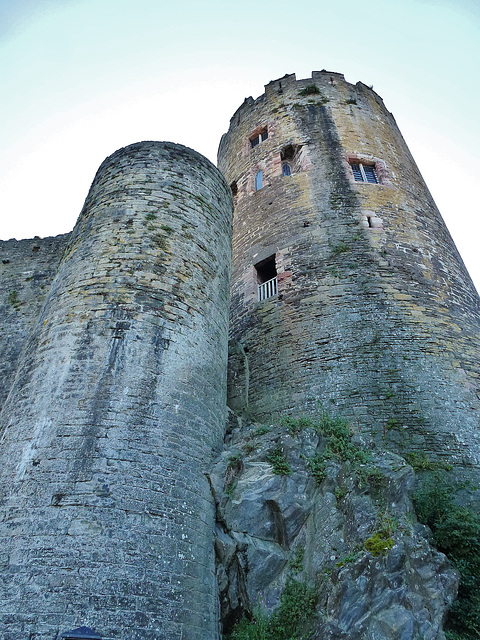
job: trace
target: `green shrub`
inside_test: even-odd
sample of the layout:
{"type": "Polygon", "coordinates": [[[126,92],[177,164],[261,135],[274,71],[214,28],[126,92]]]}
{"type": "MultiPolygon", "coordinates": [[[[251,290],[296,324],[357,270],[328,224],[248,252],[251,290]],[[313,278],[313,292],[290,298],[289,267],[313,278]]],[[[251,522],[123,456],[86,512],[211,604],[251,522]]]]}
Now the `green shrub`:
{"type": "Polygon", "coordinates": [[[303,545],[299,544],[297,547],[295,555],[290,561],[289,564],[290,567],[294,573],[300,573],[304,568],[303,562],[305,550],[303,545]]]}
{"type": "Polygon", "coordinates": [[[225,482],[225,492],[230,499],[233,497],[234,492],[237,485],[237,476],[242,472],[243,468],[243,461],[241,453],[237,453],[229,456],[224,478],[225,482]]]}
{"type": "Polygon", "coordinates": [[[253,436],[255,437],[267,434],[268,433],[271,431],[270,427],[266,425],[262,425],[255,429],[254,433],[253,431],[253,436]]]}
{"type": "Polygon", "coordinates": [[[460,582],[458,596],[450,611],[447,623],[448,637],[452,640],[471,640],[480,638],[480,514],[468,507],[458,505],[453,501],[458,488],[448,481],[445,473],[435,472],[426,478],[414,496],[414,503],[419,520],[432,529],[434,545],[445,554],[460,572],[460,582]]]}
{"type": "Polygon", "coordinates": [[[303,89],[299,91],[299,95],[302,96],[306,96],[320,94],[320,91],[316,85],[312,84],[311,84],[309,85],[308,85],[303,89]]]}
{"type": "Polygon", "coordinates": [[[348,492],[348,488],[344,485],[342,487],[338,486],[334,491],[335,498],[339,501],[343,500],[346,496],[348,492]]]}
{"type": "Polygon", "coordinates": [[[452,466],[443,462],[432,461],[425,453],[408,452],[406,456],[406,459],[409,465],[416,471],[432,471],[436,470],[443,469],[448,471],[452,469],[452,466]]]}
{"type": "Polygon", "coordinates": [[[285,414],[281,419],[281,426],[285,426],[290,435],[294,436],[301,432],[303,429],[307,428],[312,427],[312,421],[309,417],[305,416],[301,416],[298,418],[294,418],[285,414]]]}
{"type": "Polygon", "coordinates": [[[336,563],[335,562],[335,567],[342,567],[346,565],[347,564],[354,562],[357,558],[359,554],[356,552],[352,552],[346,556],[342,558],[336,563]]]}
{"type": "Polygon", "coordinates": [[[247,640],[300,640],[305,637],[311,626],[311,621],[315,613],[316,599],[315,591],[303,583],[293,580],[288,580],[281,595],[279,607],[268,617],[261,605],[257,607],[251,620],[243,619],[235,625],[228,639],[247,640]]]}
{"type": "Polygon", "coordinates": [[[273,473],[277,475],[291,475],[291,468],[288,462],[285,454],[282,447],[279,445],[273,449],[269,451],[266,457],[266,461],[272,465],[273,469],[273,473]]]}
{"type": "Polygon", "coordinates": [[[282,417],[282,425],[286,427],[291,434],[295,435],[304,429],[308,428],[314,430],[317,435],[325,437],[327,441],[326,447],[322,459],[337,459],[341,461],[347,461],[361,463],[369,461],[369,455],[361,450],[351,442],[351,434],[348,421],[338,417],[331,417],[326,410],[321,409],[318,415],[310,417],[304,416],[297,418],[293,418],[289,416],[282,417]]]}
{"type": "Polygon", "coordinates": [[[304,458],[308,465],[313,476],[318,484],[320,484],[324,481],[327,476],[327,471],[325,465],[325,461],[323,457],[318,454],[316,454],[309,458],[304,457],[304,458]]]}
{"type": "Polygon", "coordinates": [[[374,490],[379,490],[387,485],[387,478],[382,470],[373,466],[367,466],[365,467],[358,467],[355,471],[359,488],[369,485],[374,490]]]}

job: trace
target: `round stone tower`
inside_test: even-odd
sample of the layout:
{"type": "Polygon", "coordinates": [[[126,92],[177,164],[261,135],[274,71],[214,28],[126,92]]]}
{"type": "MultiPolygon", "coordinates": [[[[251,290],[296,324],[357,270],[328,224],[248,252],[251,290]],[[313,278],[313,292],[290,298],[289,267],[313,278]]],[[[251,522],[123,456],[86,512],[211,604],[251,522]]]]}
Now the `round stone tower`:
{"type": "Polygon", "coordinates": [[[350,85],[341,74],[322,71],[298,82],[293,74],[267,84],[265,94],[255,100],[249,97],[235,113],[219,147],[219,166],[234,192],[234,212],[231,326],[233,373],[229,381],[231,403],[262,420],[291,409],[318,410],[318,401],[328,410],[350,417],[352,427],[399,451],[419,450],[431,456],[444,456],[467,468],[480,463],[480,389],[478,364],[480,360],[480,302],[470,278],[391,113],[374,91],[361,83],[350,85]]]}
{"type": "Polygon", "coordinates": [[[78,626],[92,627],[103,639],[134,640],[201,640],[218,637],[218,614],[213,545],[214,504],[204,472],[213,454],[223,443],[227,349],[228,284],[230,264],[231,194],[221,174],[206,158],[185,147],[169,143],[141,142],[117,151],[101,165],[78,221],[2,415],[0,544],[3,567],[0,589],[0,636],[6,640],[51,640],[78,626]]]}

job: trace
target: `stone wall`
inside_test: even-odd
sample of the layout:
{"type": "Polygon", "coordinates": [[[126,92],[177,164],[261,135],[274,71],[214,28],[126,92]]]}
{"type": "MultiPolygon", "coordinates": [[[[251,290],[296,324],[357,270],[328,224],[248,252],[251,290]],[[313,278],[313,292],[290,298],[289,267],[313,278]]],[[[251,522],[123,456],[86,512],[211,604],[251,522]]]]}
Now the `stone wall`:
{"type": "Polygon", "coordinates": [[[0,377],[0,410],[9,392],[22,351],[26,345],[43,307],[44,301],[54,277],[69,236],[66,234],[55,237],[0,241],[0,358],[2,375],[0,377]]]}
{"type": "Polygon", "coordinates": [[[119,150],[101,165],[70,240],[30,343],[20,362],[16,379],[3,412],[0,533],[1,565],[0,600],[0,636],[5,640],[52,640],[60,632],[84,625],[95,629],[103,638],[121,640],[201,640],[218,637],[218,606],[213,547],[215,508],[205,473],[214,452],[222,446],[226,406],[227,322],[230,260],[231,194],[221,175],[209,161],[190,149],[169,143],[144,142],[119,150]]]}
{"type": "Polygon", "coordinates": [[[339,74],[315,71],[309,79],[297,81],[293,74],[270,83],[257,101],[249,97],[232,117],[229,132],[223,136],[219,150],[219,165],[235,193],[231,319],[231,338],[239,342],[249,358],[249,414],[266,421],[281,411],[316,411],[318,401],[351,419],[356,428],[388,447],[401,451],[419,449],[432,456],[447,456],[467,468],[480,462],[479,402],[480,306],[478,295],[393,118],[377,94],[363,84],[351,85],[339,74]],[[256,264],[274,255],[278,277],[278,296],[258,303],[256,264]],[[379,183],[355,182],[351,162],[375,167],[379,183]],[[255,175],[262,170],[263,187],[255,191],[255,175]],[[289,163],[291,175],[283,176],[283,162],[289,163]],[[251,141],[263,133],[264,140],[253,146],[251,141]]]}

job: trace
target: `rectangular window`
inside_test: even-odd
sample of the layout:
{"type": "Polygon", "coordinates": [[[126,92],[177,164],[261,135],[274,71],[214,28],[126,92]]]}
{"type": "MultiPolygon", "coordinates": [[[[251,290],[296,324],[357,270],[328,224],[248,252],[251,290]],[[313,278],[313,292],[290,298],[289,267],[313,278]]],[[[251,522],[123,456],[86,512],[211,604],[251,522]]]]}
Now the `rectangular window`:
{"type": "Polygon", "coordinates": [[[352,170],[355,181],[373,183],[378,183],[378,180],[374,165],[365,165],[361,163],[351,163],[350,165],[352,170]]]}
{"type": "Polygon", "coordinates": [[[277,273],[275,261],[275,255],[273,255],[255,265],[254,266],[257,279],[257,283],[258,301],[262,301],[276,296],[278,292],[277,279],[277,273]]]}
{"type": "Polygon", "coordinates": [[[266,128],[261,131],[261,132],[250,138],[249,138],[251,146],[252,149],[268,138],[268,132],[267,128],[266,128]]]}

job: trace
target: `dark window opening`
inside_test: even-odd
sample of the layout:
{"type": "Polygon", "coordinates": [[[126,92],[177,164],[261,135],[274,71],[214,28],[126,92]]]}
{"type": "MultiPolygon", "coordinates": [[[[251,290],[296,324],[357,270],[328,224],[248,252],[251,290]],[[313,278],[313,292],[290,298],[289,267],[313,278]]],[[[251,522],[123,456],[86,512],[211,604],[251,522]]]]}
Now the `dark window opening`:
{"type": "Polygon", "coordinates": [[[360,163],[352,163],[350,164],[355,181],[362,182],[374,183],[378,183],[378,180],[374,165],[367,165],[360,163]]]}
{"type": "Polygon", "coordinates": [[[367,216],[367,219],[368,225],[371,229],[373,226],[372,222],[372,218],[371,216],[367,216]]]}
{"type": "Polygon", "coordinates": [[[290,144],[285,147],[281,150],[280,157],[282,164],[282,172],[283,176],[288,176],[294,173],[302,170],[300,155],[301,145],[290,144]]]}
{"type": "Polygon", "coordinates": [[[236,196],[238,193],[238,186],[236,181],[233,181],[230,185],[231,191],[233,196],[236,196]]]}
{"type": "Polygon", "coordinates": [[[268,132],[267,128],[265,128],[259,133],[249,139],[250,140],[251,148],[255,147],[268,138],[268,132]]]}
{"type": "Polygon", "coordinates": [[[275,261],[275,255],[273,255],[254,265],[258,286],[257,285],[258,297],[258,301],[266,300],[277,295],[277,273],[275,261]]]}
{"type": "Polygon", "coordinates": [[[287,162],[292,161],[297,153],[299,149],[298,145],[287,145],[281,152],[281,160],[287,162]]]}

